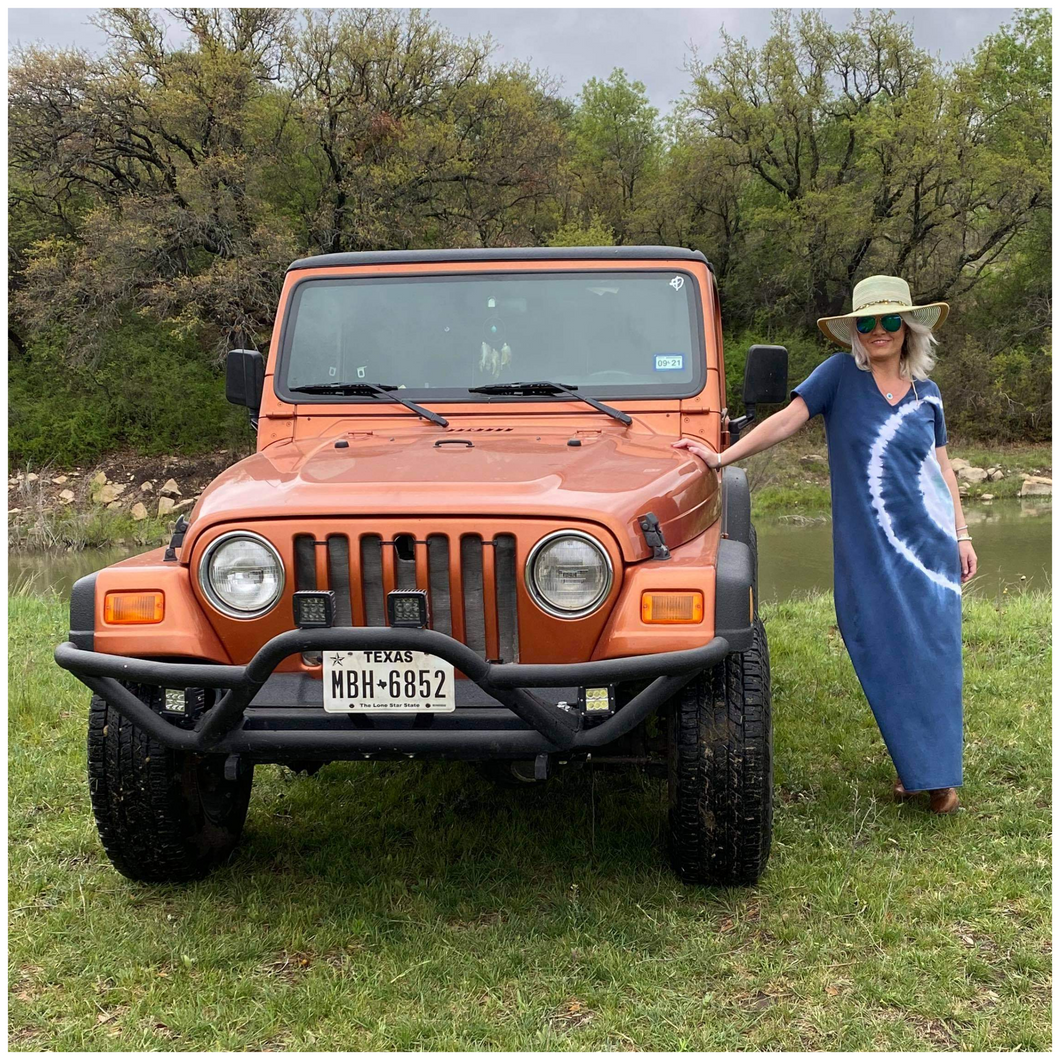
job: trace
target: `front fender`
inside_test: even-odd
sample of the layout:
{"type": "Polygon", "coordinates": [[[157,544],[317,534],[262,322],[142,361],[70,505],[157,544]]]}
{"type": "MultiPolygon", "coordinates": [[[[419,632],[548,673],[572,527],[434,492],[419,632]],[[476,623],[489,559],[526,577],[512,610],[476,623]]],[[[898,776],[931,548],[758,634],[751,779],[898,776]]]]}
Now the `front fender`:
{"type": "Polygon", "coordinates": [[[72,590],[70,604],[70,639],[77,647],[102,653],[150,658],[191,658],[226,664],[232,661],[203,612],[191,588],[189,569],[176,562],[163,560],[164,549],[157,549],[104,568],[77,581],[72,590]],[[104,599],[110,591],[161,591],[164,595],[164,616],[161,622],[152,624],[118,625],[107,623],[104,614],[104,599]]]}

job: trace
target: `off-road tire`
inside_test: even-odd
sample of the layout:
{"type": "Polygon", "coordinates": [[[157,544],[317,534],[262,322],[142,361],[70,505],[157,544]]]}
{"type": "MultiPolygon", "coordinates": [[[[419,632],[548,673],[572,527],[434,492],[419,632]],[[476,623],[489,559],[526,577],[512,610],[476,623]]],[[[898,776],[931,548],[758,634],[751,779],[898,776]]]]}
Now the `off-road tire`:
{"type": "MultiPolygon", "coordinates": [[[[90,706],[87,745],[88,771],[92,806],[101,842],[112,864],[124,877],[145,882],[178,882],[201,878],[227,859],[238,842],[246,816],[253,779],[252,765],[236,781],[224,779],[224,755],[198,755],[169,749],[137,727],[99,696],[93,695],[90,706]]],[[[149,701],[151,690],[129,686],[132,692],[149,701]]]]}
{"type": "Polygon", "coordinates": [[[765,868],[771,845],[773,801],[773,752],[768,644],[761,621],[755,618],[753,644],[747,652],[729,654],[722,663],[698,676],[671,702],[668,725],[669,845],[672,868],[683,881],[694,884],[749,885],[756,882],[765,868]]]}

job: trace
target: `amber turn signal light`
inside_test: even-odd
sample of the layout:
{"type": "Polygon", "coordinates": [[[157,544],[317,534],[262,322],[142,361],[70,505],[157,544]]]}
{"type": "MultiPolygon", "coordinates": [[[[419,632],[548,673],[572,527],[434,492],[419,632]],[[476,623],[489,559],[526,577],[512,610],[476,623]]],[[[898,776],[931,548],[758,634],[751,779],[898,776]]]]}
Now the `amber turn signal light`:
{"type": "Polygon", "coordinates": [[[688,592],[646,592],[642,594],[642,622],[667,624],[686,623],[700,623],[703,618],[703,593],[696,591],[688,592]]]}
{"type": "Polygon", "coordinates": [[[148,624],[162,622],[164,615],[164,594],[160,591],[144,592],[107,592],[104,602],[104,619],[108,624],[148,624]]]}

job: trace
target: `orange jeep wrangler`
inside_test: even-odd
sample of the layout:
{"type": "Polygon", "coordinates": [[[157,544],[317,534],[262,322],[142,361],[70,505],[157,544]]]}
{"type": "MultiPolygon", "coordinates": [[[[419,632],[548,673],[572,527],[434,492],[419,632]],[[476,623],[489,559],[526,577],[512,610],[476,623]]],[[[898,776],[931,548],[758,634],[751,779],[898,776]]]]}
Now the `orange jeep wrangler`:
{"type": "Polygon", "coordinates": [[[200,877],[232,853],[244,824],[255,763],[278,763],[310,772],[333,760],[437,757],[470,760],[507,783],[544,781],[557,764],[578,761],[656,767],[669,777],[669,854],[678,876],[693,883],[752,884],[764,869],[771,841],[773,761],[768,649],[756,604],[757,553],[746,476],[733,466],[720,475],[672,442],[690,435],[721,451],[753,417],[753,404],[786,400],[787,355],[783,347],[752,346],[744,375],[745,416],[727,415],[718,286],[703,254],[670,247],[373,251],[296,260],[286,274],[268,358],[247,349],[228,354],[227,399],[249,407],[258,451],[222,473],[178,523],[169,546],[115,564],[78,581],[71,594],[69,638],[55,658],[91,689],[87,767],[101,843],[117,870],[133,879],[156,881],[200,877]]]}

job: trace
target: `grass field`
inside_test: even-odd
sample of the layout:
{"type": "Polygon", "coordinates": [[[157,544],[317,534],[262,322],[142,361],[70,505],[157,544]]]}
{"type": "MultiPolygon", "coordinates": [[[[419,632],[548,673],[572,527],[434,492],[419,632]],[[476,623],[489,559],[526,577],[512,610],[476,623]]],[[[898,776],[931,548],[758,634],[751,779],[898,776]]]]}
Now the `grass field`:
{"type": "Polygon", "coordinates": [[[312,779],[260,766],[243,843],[228,866],[195,885],[152,887],[130,883],[112,871],[95,837],[85,777],[84,740],[87,691],[50,661],[52,648],[66,633],[65,607],[54,599],[15,597],[10,604],[10,1047],[21,1050],[449,1049],[563,1050],[1048,1050],[1050,1046],[1050,597],[1025,594],[1003,604],[966,600],[966,810],[943,820],[888,800],[892,770],[837,633],[829,596],[772,605],[765,614],[773,659],[777,801],[773,858],[758,887],[740,890],[686,888],[664,867],[664,782],[588,769],[563,775],[543,790],[501,792],[463,764],[332,764],[312,779]]]}
{"type": "MultiPolygon", "coordinates": [[[[746,468],[752,491],[753,511],[755,515],[819,516],[828,514],[830,509],[829,472],[827,463],[815,461],[814,456],[826,457],[827,451],[823,428],[819,421],[813,421],[792,438],[769,450],[740,462],[746,468]]],[[[988,468],[996,465],[1003,469],[1004,477],[999,480],[974,484],[962,483],[968,493],[964,503],[974,503],[986,493],[997,500],[1018,497],[1024,474],[1051,476],[1051,447],[1047,445],[1000,445],[989,447],[965,445],[957,441],[946,446],[949,457],[966,459],[974,466],[988,468]]]]}

